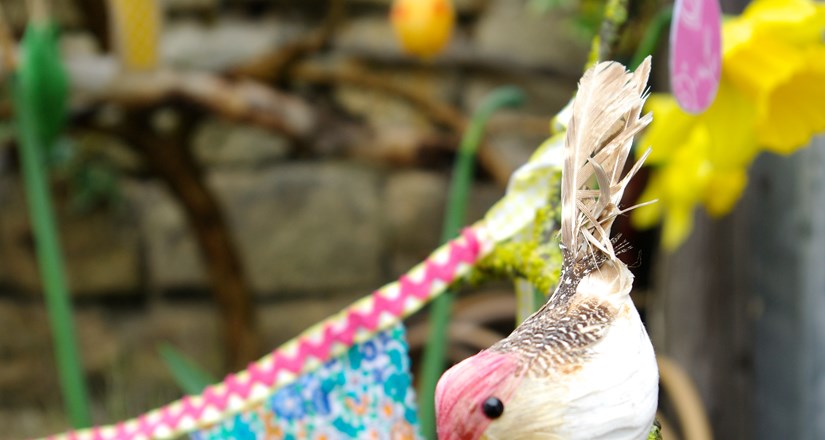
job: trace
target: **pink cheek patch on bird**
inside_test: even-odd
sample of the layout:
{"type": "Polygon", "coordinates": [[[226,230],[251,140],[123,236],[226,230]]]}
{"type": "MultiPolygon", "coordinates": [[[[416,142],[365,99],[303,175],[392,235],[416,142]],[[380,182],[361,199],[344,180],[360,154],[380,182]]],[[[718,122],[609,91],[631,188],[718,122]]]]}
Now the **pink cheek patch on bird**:
{"type": "Polygon", "coordinates": [[[670,35],[670,44],[671,50],[669,63],[671,88],[680,106],[687,112],[695,114],[701,113],[710,106],[716,95],[721,75],[721,14],[718,0],[676,0],[670,35]]]}
{"type": "Polygon", "coordinates": [[[484,351],[455,365],[444,373],[438,383],[435,394],[437,431],[439,440],[478,440],[493,420],[501,416],[506,410],[506,403],[516,389],[523,376],[517,374],[518,360],[514,355],[488,351],[484,351]]]}

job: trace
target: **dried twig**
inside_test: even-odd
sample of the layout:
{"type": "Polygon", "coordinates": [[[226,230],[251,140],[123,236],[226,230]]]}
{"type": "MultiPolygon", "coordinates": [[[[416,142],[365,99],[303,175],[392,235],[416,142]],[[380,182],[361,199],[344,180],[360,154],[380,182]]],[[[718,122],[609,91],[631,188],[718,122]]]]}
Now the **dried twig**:
{"type": "MultiPolygon", "coordinates": [[[[155,72],[121,74],[103,88],[87,90],[77,98],[88,103],[113,102],[132,107],[147,107],[166,102],[171,98],[179,98],[232,120],[246,121],[283,134],[293,140],[304,143],[318,136],[321,121],[314,109],[299,97],[281,92],[250,79],[240,79],[233,81],[208,72],[163,70],[155,72]]],[[[437,124],[443,126],[457,136],[462,135],[468,119],[453,106],[421,93],[415,89],[378,75],[350,68],[326,68],[312,62],[303,62],[290,69],[288,73],[293,80],[317,84],[347,84],[378,91],[401,98],[418,108],[437,124]]],[[[505,185],[512,171],[511,166],[492,149],[482,144],[479,154],[479,163],[498,183],[505,185]]],[[[533,121],[530,125],[535,129],[539,125],[533,121]]]]}
{"type": "Polygon", "coordinates": [[[276,51],[253,61],[230,70],[230,74],[234,76],[246,77],[269,82],[279,82],[289,67],[300,59],[319,51],[325,46],[334,34],[345,15],[345,6],[343,0],[330,0],[330,4],[327,9],[328,13],[320,28],[304,37],[281,47],[276,51]]]}
{"type": "Polygon", "coordinates": [[[112,45],[110,40],[109,15],[107,0],[74,0],[77,10],[82,11],[80,18],[83,22],[85,28],[89,29],[92,35],[94,36],[102,51],[106,52],[110,50],[112,45]]]}
{"type": "MultiPolygon", "coordinates": [[[[348,84],[379,91],[396,96],[414,105],[436,122],[446,127],[459,136],[463,133],[469,120],[458,110],[453,106],[421,93],[414,88],[405,86],[381,76],[353,69],[334,69],[321,67],[315,64],[307,62],[296,66],[289,71],[293,80],[324,84],[348,84]]],[[[478,160],[481,166],[502,186],[506,185],[513,170],[505,162],[497,153],[483,142],[478,151],[478,160]]]]}
{"type": "MultiPolygon", "coordinates": [[[[279,132],[294,140],[305,143],[318,133],[319,118],[310,106],[298,98],[284,94],[261,84],[260,81],[278,81],[285,78],[317,84],[348,84],[380,91],[400,98],[411,103],[434,121],[460,137],[467,124],[467,117],[453,106],[381,76],[353,69],[321,67],[318,63],[297,61],[323,48],[333,34],[344,14],[344,1],[332,0],[328,15],[321,28],[305,37],[280,48],[271,54],[230,70],[230,75],[241,80],[234,81],[206,72],[167,71],[119,76],[110,86],[90,94],[93,100],[113,101],[128,105],[148,106],[173,97],[179,97],[230,119],[250,122],[279,132]]],[[[480,164],[501,186],[506,184],[513,169],[496,151],[482,144],[478,154],[480,164]]]]}
{"type": "MultiPolygon", "coordinates": [[[[238,66],[230,71],[233,76],[252,78],[262,81],[279,81],[286,77],[295,80],[319,84],[349,84],[380,91],[402,98],[417,107],[436,122],[450,129],[459,138],[467,126],[467,118],[460,111],[446,103],[420,93],[412,88],[403,86],[380,76],[361,71],[348,69],[328,69],[309,62],[298,64],[297,60],[321,49],[333,35],[344,14],[344,2],[340,0],[332,0],[325,22],[318,31],[291,44],[282,47],[271,54],[244,65],[238,66]]],[[[478,159],[481,166],[502,186],[506,185],[513,170],[497,153],[482,143],[478,153],[478,159]]]]}
{"type": "Polygon", "coordinates": [[[207,273],[223,322],[225,338],[224,345],[229,368],[234,371],[245,367],[247,362],[258,357],[260,342],[256,329],[251,290],[243,271],[241,262],[218,202],[204,182],[200,171],[186,144],[190,127],[181,130],[174,136],[158,136],[151,127],[151,112],[144,108],[130,111],[126,120],[130,122],[116,127],[117,134],[128,138],[168,186],[172,193],[180,202],[189,223],[192,227],[204,257],[207,273]]]}
{"type": "Polygon", "coordinates": [[[94,102],[114,102],[131,107],[147,107],[168,101],[171,98],[179,98],[195,104],[212,112],[233,120],[246,121],[281,133],[294,140],[305,140],[316,131],[318,122],[313,108],[299,98],[284,93],[250,80],[230,81],[210,73],[165,70],[151,73],[136,73],[120,75],[106,87],[98,90],[87,91],[82,100],[94,102]]]}
{"type": "Polygon", "coordinates": [[[289,73],[291,78],[297,81],[302,81],[319,84],[348,84],[379,91],[396,96],[416,106],[435,121],[457,132],[463,132],[468,119],[454,107],[425,95],[410,87],[406,87],[386,77],[351,68],[325,68],[316,63],[307,62],[295,66],[289,73]]]}
{"type": "Polygon", "coordinates": [[[16,52],[16,45],[11,32],[2,4],[0,4],[0,51],[2,51],[2,67],[3,73],[11,72],[15,70],[17,65],[16,52]]]}

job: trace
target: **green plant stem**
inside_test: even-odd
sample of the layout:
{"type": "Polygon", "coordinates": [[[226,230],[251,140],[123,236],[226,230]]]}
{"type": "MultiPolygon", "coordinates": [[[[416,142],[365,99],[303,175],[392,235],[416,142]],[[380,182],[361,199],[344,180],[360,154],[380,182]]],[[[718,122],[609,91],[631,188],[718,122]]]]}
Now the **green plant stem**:
{"type": "MultiPolygon", "coordinates": [[[[497,110],[503,107],[514,107],[522,104],[525,98],[523,93],[515,87],[502,87],[490,93],[473,116],[462,138],[454,166],[448,196],[446,212],[442,230],[442,242],[446,242],[458,235],[460,229],[464,223],[476,152],[484,134],[484,128],[491,115],[497,110]]],[[[419,407],[422,428],[426,438],[435,439],[435,418],[434,395],[437,382],[443,371],[447,339],[447,329],[453,298],[452,292],[446,291],[434,300],[430,312],[430,326],[428,340],[424,350],[421,372],[421,383],[419,391],[419,407]]]]}
{"type": "Polygon", "coordinates": [[[604,11],[604,16],[599,32],[594,38],[591,44],[591,48],[587,63],[585,66],[585,71],[597,63],[602,61],[606,61],[612,56],[621,31],[627,20],[628,16],[628,6],[629,0],[607,0],[604,11]]]}
{"type": "Polygon", "coordinates": [[[662,33],[668,29],[673,15],[673,7],[669,5],[660,10],[651,21],[645,32],[629,65],[630,70],[635,70],[647,56],[652,54],[656,49],[661,38],[662,33]]]}
{"type": "Polygon", "coordinates": [[[176,382],[186,394],[193,395],[199,394],[209,385],[217,382],[214,378],[203,369],[195,362],[182,354],[170,344],[164,343],[157,348],[164,362],[174,378],[176,382]]]}
{"type": "Polygon", "coordinates": [[[46,149],[40,138],[36,112],[23,97],[17,84],[12,84],[15,95],[15,107],[20,139],[20,158],[25,184],[30,214],[36,246],[36,253],[45,292],[45,296],[55,348],[55,354],[64,402],[67,407],[71,424],[76,428],[89,426],[91,421],[86,384],[82,373],[76,340],[68,289],[66,281],[57,230],[48,189],[46,167],[42,154],[46,149]]]}

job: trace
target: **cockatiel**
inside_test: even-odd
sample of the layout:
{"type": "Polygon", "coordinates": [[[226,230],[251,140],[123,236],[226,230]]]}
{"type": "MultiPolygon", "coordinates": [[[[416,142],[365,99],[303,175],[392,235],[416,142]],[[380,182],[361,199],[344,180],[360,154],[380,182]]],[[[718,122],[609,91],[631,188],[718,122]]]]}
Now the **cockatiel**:
{"type": "Polygon", "coordinates": [[[586,72],[581,79],[566,137],[561,193],[562,203],[561,243],[563,262],[559,285],[545,304],[504,339],[484,351],[457,364],[443,374],[436,388],[437,429],[439,440],[644,439],[652,427],[658,398],[658,371],[652,345],[630,297],[633,276],[616,255],[623,247],[608,236],[615,217],[623,213],[618,205],[627,184],[640,167],[644,157],[623,177],[623,171],[634,136],[652,120],[650,113],[641,117],[650,65],[649,57],[633,74],[616,62],[601,62],[586,72]]]}

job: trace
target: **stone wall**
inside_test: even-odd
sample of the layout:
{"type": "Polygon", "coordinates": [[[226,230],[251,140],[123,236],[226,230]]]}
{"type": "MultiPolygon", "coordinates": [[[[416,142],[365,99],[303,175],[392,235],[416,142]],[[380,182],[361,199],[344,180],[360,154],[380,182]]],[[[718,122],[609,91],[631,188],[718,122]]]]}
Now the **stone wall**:
{"type": "MultiPolygon", "coordinates": [[[[417,107],[389,93],[343,84],[319,86],[291,83],[281,87],[328,120],[326,136],[314,136],[316,143],[302,146],[280,133],[198,112],[189,144],[224,212],[253,289],[264,347],[270,349],[395,277],[426,256],[438,243],[452,153],[458,138],[417,107]]],[[[106,164],[116,178],[113,199],[89,209],[78,209],[66,174],[57,174],[54,187],[84,363],[95,399],[95,421],[99,423],[130,416],[180,395],[156,352],[158,344],[169,341],[217,376],[221,374],[219,323],[194,239],[178,203],[128,146],[130,141],[85,128],[70,127],[69,136],[80,155],[106,164]]],[[[429,64],[402,55],[386,20],[389,0],[354,0],[346,2],[347,16],[328,47],[312,56],[323,63],[364,68],[469,114],[486,92],[499,85],[516,84],[527,90],[528,102],[522,110],[504,112],[492,121],[488,147],[496,151],[504,169],[514,169],[543,140],[549,117],[569,100],[589,44],[575,35],[563,10],[536,15],[520,0],[457,0],[460,23],[448,52],[429,64]]],[[[12,145],[3,145],[0,184],[0,426],[11,426],[11,436],[39,435],[64,428],[49,333],[33,252],[33,241],[12,145]]],[[[273,51],[320,25],[326,2],[170,0],[161,48],[165,66],[220,71],[273,51]]],[[[62,39],[67,55],[98,50],[89,29],[87,6],[96,2],[63,0],[56,9],[66,31],[62,39]]],[[[504,191],[488,172],[481,170],[473,190],[469,220],[477,219],[504,191]]],[[[23,13],[12,5],[7,13],[19,27],[23,13]]]]}

